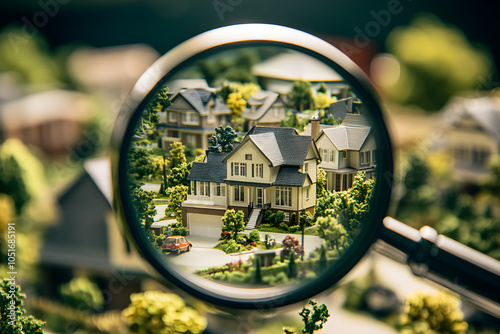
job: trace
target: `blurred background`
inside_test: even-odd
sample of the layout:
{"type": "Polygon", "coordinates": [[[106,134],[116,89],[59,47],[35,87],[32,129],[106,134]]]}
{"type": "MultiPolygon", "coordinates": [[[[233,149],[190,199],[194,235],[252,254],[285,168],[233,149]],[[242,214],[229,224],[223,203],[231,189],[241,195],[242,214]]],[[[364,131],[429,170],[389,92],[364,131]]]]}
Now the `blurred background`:
{"type": "MultiPolygon", "coordinates": [[[[498,10],[491,2],[413,1],[332,1],[324,2],[225,0],[141,1],[22,0],[0,2],[0,233],[6,236],[0,240],[2,276],[8,272],[7,235],[9,222],[16,222],[16,282],[28,296],[24,301],[28,313],[46,322],[45,333],[111,333],[136,331],[139,322],[152,333],[163,333],[166,329],[153,325],[155,309],[168,308],[169,318],[186,324],[172,332],[199,333],[205,321],[218,322],[205,308],[186,296],[174,294],[155,278],[129,244],[122,238],[111,209],[111,195],[106,166],[107,145],[120,104],[141,74],[161,55],[183,41],[209,29],[237,23],[256,22],[280,24],[309,32],[331,42],[354,60],[373,81],[385,105],[396,157],[395,187],[390,215],[416,228],[429,224],[447,236],[500,260],[500,98],[498,70],[500,55],[498,10]]],[[[322,333],[358,333],[364,331],[387,333],[465,332],[467,322],[469,333],[499,333],[500,322],[449,295],[437,294],[444,289],[412,276],[409,269],[370,253],[335,292],[317,297],[328,306],[331,316],[322,333]],[[445,314],[440,324],[427,315],[434,312],[445,314]]],[[[294,308],[241,316],[241,333],[281,333],[283,325],[301,328],[299,312],[303,305],[294,308]]]]}

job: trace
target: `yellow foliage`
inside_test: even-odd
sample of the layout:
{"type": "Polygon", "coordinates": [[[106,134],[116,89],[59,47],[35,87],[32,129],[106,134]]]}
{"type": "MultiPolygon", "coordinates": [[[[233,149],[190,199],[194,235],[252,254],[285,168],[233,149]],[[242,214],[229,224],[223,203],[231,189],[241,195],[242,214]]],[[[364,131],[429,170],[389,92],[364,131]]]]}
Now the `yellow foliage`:
{"type": "Polygon", "coordinates": [[[230,93],[226,102],[227,105],[231,111],[232,114],[236,116],[241,116],[243,110],[246,105],[246,101],[243,99],[242,94],[238,93],[230,93]]]}

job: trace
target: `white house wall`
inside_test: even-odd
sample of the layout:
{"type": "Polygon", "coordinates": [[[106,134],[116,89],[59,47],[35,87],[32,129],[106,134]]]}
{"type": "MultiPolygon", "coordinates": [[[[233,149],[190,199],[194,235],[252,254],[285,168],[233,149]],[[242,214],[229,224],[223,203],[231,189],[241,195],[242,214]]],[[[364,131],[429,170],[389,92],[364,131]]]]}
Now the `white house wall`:
{"type": "MultiPolygon", "coordinates": [[[[329,156],[327,161],[322,160],[320,164],[319,165],[320,168],[331,169],[338,169],[339,156],[339,152],[330,140],[331,139],[328,139],[326,135],[322,135],[319,139],[316,144],[321,153],[321,151],[325,149],[328,150],[333,150],[334,152],[334,161],[332,162],[329,161],[329,156]]],[[[323,157],[320,158],[323,159],[323,157]]]]}
{"type": "Polygon", "coordinates": [[[269,166],[269,162],[256,147],[251,141],[247,141],[243,146],[244,147],[239,147],[237,151],[227,160],[227,169],[228,179],[234,181],[242,181],[247,182],[266,183],[268,184],[275,180],[276,175],[276,171],[271,171],[271,168],[269,166]],[[247,168],[246,172],[247,176],[237,176],[233,175],[231,167],[235,163],[247,163],[247,168]],[[263,178],[255,177],[255,172],[252,178],[252,165],[263,164],[263,178]],[[252,156],[252,160],[245,160],[245,156],[250,153],[252,156]]]}

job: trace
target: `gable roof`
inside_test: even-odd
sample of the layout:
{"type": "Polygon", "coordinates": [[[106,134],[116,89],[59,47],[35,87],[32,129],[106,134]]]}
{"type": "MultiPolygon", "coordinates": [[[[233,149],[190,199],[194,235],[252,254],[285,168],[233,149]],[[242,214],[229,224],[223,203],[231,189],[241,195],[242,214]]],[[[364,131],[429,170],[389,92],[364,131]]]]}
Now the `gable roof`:
{"type": "Polygon", "coordinates": [[[495,101],[495,99],[488,96],[476,98],[469,98],[457,97],[453,99],[445,109],[444,114],[444,118],[451,126],[456,127],[461,119],[468,117],[472,119],[486,133],[500,142],[500,103],[495,101]]]}
{"type": "MultiPolygon", "coordinates": [[[[201,88],[194,88],[192,89],[182,89],[172,98],[172,102],[176,99],[180,97],[184,98],[191,106],[198,113],[203,115],[208,113],[208,106],[211,101],[215,104],[213,109],[215,113],[230,113],[230,110],[220,97],[209,89],[201,88]]],[[[167,109],[170,109],[170,105],[167,109]]]]}
{"type": "Polygon", "coordinates": [[[206,158],[206,162],[194,162],[188,178],[189,181],[203,181],[220,183],[223,182],[227,175],[227,164],[222,162],[224,158],[229,154],[227,153],[219,153],[207,152],[206,158]]]}
{"type": "Polygon", "coordinates": [[[264,116],[264,115],[272,106],[272,105],[278,101],[280,101],[284,104],[279,97],[279,94],[271,91],[262,90],[257,92],[251,97],[248,100],[247,106],[255,105],[257,110],[253,111],[248,107],[243,111],[242,116],[243,118],[251,120],[257,120],[264,116]]]}
{"type": "Polygon", "coordinates": [[[307,173],[303,173],[299,171],[299,168],[290,166],[282,166],[279,171],[276,177],[274,184],[276,186],[302,186],[305,180],[308,175],[307,173]]]}
{"type": "Polygon", "coordinates": [[[333,143],[338,150],[352,150],[359,151],[369,134],[371,129],[370,127],[362,126],[349,126],[341,125],[339,126],[322,130],[322,134],[318,138],[323,134],[333,143]]]}
{"type": "Polygon", "coordinates": [[[299,166],[303,165],[312,142],[311,136],[302,136],[298,134],[296,130],[292,128],[272,127],[263,127],[253,126],[243,139],[238,147],[235,149],[224,158],[224,162],[235,153],[238,149],[242,148],[247,141],[252,141],[268,160],[275,166],[284,165],[295,166],[299,166]],[[267,139],[270,141],[265,141],[267,139]]]}

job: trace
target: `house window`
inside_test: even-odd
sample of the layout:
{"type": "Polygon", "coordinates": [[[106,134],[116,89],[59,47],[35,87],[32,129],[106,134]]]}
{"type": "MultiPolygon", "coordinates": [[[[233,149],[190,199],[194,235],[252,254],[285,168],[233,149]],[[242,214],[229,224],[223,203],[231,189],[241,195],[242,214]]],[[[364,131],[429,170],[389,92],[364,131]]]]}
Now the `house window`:
{"type": "Polygon", "coordinates": [[[200,183],[199,181],[199,196],[210,196],[210,193],[209,182],[205,182],[201,181],[200,183]]]}
{"type": "Polygon", "coordinates": [[[307,173],[308,171],[308,163],[305,163],[304,166],[304,173],[307,173]]]}
{"type": "Polygon", "coordinates": [[[191,134],[186,134],[186,143],[190,143],[194,145],[195,146],[196,146],[195,139],[195,135],[191,134]]]}
{"type": "Polygon", "coordinates": [[[234,168],[233,172],[234,176],[247,176],[246,171],[246,163],[234,163],[234,168]]]}
{"type": "Polygon", "coordinates": [[[370,163],[370,151],[365,151],[367,152],[361,152],[360,155],[360,165],[369,165],[370,163]]]}
{"type": "Polygon", "coordinates": [[[244,186],[234,186],[234,200],[237,201],[241,202],[244,201],[244,186]]]}
{"type": "Polygon", "coordinates": [[[290,187],[276,187],[275,194],[275,205],[280,206],[291,206],[291,196],[292,188],[290,187]]]}
{"type": "Polygon", "coordinates": [[[342,159],[347,159],[347,151],[345,150],[346,151],[342,151],[342,159]]]}
{"type": "Polygon", "coordinates": [[[305,192],[306,190],[306,200],[309,200],[310,196],[310,187],[308,187],[310,186],[306,187],[305,192]]]}
{"type": "Polygon", "coordinates": [[[262,178],[263,178],[263,164],[256,164],[255,167],[255,177],[262,178]]]}
{"type": "Polygon", "coordinates": [[[377,150],[372,150],[372,160],[373,164],[376,164],[377,162],[377,150]]]}
{"type": "Polygon", "coordinates": [[[334,162],[334,150],[330,150],[329,153],[330,151],[330,162],[334,162]]]}
{"type": "Polygon", "coordinates": [[[177,122],[177,112],[173,111],[169,111],[168,114],[168,121],[171,122],[177,122]]]}
{"type": "Polygon", "coordinates": [[[215,185],[215,193],[214,195],[218,197],[225,197],[225,184],[217,183],[215,185]]]}
{"type": "Polygon", "coordinates": [[[252,155],[250,154],[246,154],[245,156],[245,160],[252,160],[252,155]]]}
{"type": "Polygon", "coordinates": [[[207,122],[211,124],[215,123],[216,119],[215,114],[214,116],[213,112],[209,112],[208,116],[207,117],[207,122]]]}
{"type": "Polygon", "coordinates": [[[288,222],[290,220],[290,216],[289,212],[285,212],[284,215],[284,221],[288,222]]]}
{"type": "Polygon", "coordinates": [[[322,160],[325,162],[329,161],[327,160],[328,158],[328,150],[324,149],[322,149],[322,160]]]}
{"type": "Polygon", "coordinates": [[[182,122],[186,124],[199,124],[199,117],[197,113],[195,112],[188,112],[182,114],[182,122]]]}

